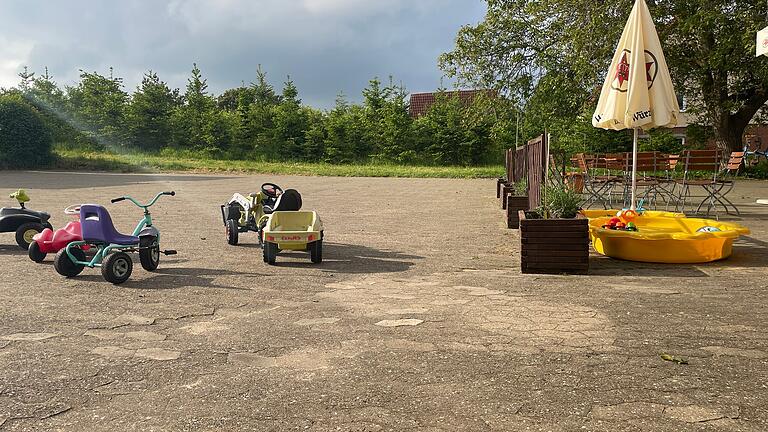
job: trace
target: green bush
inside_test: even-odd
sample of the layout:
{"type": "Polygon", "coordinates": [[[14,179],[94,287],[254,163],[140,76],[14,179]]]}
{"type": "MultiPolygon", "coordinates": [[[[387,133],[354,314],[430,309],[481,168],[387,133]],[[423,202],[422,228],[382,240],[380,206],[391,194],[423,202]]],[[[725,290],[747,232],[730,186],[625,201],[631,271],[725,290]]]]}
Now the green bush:
{"type": "Polygon", "coordinates": [[[639,142],[639,151],[656,151],[667,154],[679,154],[684,148],[682,141],[671,133],[667,129],[657,128],[659,129],[654,129],[649,132],[649,138],[639,142]]]}
{"type": "Polygon", "coordinates": [[[7,168],[38,168],[48,165],[52,160],[52,139],[49,131],[46,127],[41,116],[27,103],[20,97],[16,95],[5,95],[0,97],[0,167],[7,168]]]}
{"type": "Polygon", "coordinates": [[[563,218],[568,219],[575,218],[581,207],[582,197],[570,187],[563,184],[559,184],[555,186],[548,186],[544,188],[543,202],[542,207],[539,211],[546,218],[563,218]]]}
{"type": "Polygon", "coordinates": [[[750,178],[761,179],[768,179],[768,161],[763,161],[755,165],[749,165],[745,167],[743,171],[743,175],[750,178]]]}

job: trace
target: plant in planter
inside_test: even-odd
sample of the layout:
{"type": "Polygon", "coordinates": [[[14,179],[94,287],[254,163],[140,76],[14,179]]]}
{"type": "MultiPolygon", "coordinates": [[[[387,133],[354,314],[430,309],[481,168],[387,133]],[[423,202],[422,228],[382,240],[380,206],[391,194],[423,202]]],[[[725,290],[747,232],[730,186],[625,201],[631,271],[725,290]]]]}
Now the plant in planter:
{"type": "Polygon", "coordinates": [[[519,212],[529,210],[528,188],[527,181],[523,180],[515,184],[510,193],[507,195],[506,212],[507,227],[510,229],[518,229],[520,220],[519,217],[519,212]]]}
{"type": "Polygon", "coordinates": [[[566,184],[544,189],[542,207],[530,212],[520,211],[521,269],[523,273],[587,274],[589,267],[589,235],[588,220],[579,214],[581,197],[566,184]]]}

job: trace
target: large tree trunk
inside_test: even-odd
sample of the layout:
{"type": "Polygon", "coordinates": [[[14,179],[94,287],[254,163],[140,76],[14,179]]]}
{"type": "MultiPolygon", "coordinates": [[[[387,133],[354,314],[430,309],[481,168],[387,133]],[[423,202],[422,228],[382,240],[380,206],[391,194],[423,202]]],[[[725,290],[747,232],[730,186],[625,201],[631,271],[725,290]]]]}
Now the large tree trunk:
{"type": "Polygon", "coordinates": [[[753,118],[768,100],[768,92],[757,84],[754,88],[745,90],[743,94],[735,95],[729,94],[728,83],[728,75],[726,71],[717,71],[711,70],[705,76],[701,84],[704,100],[713,122],[719,145],[725,150],[730,152],[743,150],[743,134],[753,118]],[[740,108],[735,113],[731,113],[729,109],[735,103],[740,104],[740,108]]]}
{"type": "Polygon", "coordinates": [[[731,152],[743,150],[743,135],[749,122],[741,120],[738,115],[732,115],[726,112],[721,114],[719,121],[716,121],[715,128],[718,144],[722,149],[731,152]]]}

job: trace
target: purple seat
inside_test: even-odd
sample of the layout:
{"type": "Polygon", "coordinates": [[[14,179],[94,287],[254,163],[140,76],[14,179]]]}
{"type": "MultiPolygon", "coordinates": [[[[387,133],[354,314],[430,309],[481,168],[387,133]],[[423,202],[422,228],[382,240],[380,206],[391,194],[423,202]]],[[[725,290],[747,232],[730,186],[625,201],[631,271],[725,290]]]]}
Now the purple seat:
{"type": "Polygon", "coordinates": [[[80,217],[83,240],[87,242],[126,245],[139,244],[139,238],[135,236],[121,234],[115,228],[108,212],[103,206],[91,204],[83,204],[80,208],[80,217]]]}

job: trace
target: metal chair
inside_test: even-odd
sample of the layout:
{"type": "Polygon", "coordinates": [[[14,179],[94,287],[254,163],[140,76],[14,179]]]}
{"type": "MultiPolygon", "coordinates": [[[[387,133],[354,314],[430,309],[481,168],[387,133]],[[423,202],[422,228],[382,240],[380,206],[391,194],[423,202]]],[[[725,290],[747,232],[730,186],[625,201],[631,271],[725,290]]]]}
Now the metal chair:
{"type": "Polygon", "coordinates": [[[738,210],[725,196],[732,188],[726,189],[732,180],[723,180],[722,175],[728,173],[721,170],[723,152],[719,150],[685,150],[681,156],[684,167],[683,177],[675,181],[680,187],[680,192],[676,198],[676,210],[684,212],[689,198],[701,199],[694,213],[699,213],[706,203],[708,216],[719,203],[730,214],[729,204],[735,209],[738,215],[738,210]],[[691,187],[698,187],[702,189],[703,195],[691,195],[691,187]]]}

